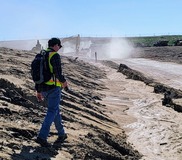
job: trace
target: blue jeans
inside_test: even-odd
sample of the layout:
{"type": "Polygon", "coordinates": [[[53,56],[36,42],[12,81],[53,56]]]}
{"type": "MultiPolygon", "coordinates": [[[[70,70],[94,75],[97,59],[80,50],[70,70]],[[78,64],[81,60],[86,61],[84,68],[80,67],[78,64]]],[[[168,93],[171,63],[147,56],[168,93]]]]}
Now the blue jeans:
{"type": "Polygon", "coordinates": [[[59,104],[60,104],[61,93],[61,89],[60,87],[56,87],[56,88],[50,90],[46,92],[42,92],[43,98],[44,96],[45,103],[47,106],[47,113],[46,115],[43,123],[39,133],[38,136],[39,137],[45,140],[46,140],[49,134],[50,130],[50,128],[53,121],[58,132],[58,136],[61,136],[65,134],[65,132],[62,123],[62,118],[60,114],[59,104]]]}

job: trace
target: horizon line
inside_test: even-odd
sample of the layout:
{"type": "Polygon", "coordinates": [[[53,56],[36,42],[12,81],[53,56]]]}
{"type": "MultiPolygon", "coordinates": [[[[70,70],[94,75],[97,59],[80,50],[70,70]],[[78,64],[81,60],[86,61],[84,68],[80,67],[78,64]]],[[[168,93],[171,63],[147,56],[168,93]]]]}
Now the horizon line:
{"type": "MultiPolygon", "coordinates": [[[[79,36],[82,38],[137,38],[141,37],[139,38],[146,37],[144,38],[151,37],[158,37],[167,36],[165,37],[170,36],[182,36],[182,34],[164,34],[154,35],[156,34],[152,35],[141,35],[141,34],[137,36],[132,35],[134,36],[126,36],[128,35],[122,36],[97,36],[99,35],[91,36],[79,36]]],[[[28,38],[26,39],[14,39],[4,40],[0,40],[0,42],[15,41],[20,41],[35,40],[47,40],[51,38],[32,38],[28,39],[28,38]]],[[[78,34],[76,35],[67,36],[69,35],[65,36],[58,37],[60,36],[53,36],[51,37],[56,37],[62,39],[72,37],[76,37],[81,34],[78,34]]]]}

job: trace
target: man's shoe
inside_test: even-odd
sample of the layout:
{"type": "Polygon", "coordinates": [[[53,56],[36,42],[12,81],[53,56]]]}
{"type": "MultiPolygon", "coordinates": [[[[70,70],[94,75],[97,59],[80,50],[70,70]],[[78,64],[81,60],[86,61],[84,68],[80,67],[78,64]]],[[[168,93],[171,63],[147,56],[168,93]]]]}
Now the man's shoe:
{"type": "Polygon", "coordinates": [[[66,138],[67,140],[67,134],[65,134],[63,135],[58,137],[56,141],[54,142],[55,144],[58,143],[63,143],[66,138]]]}
{"type": "Polygon", "coordinates": [[[43,147],[50,147],[50,144],[46,141],[48,140],[45,140],[39,137],[36,137],[38,138],[34,141],[39,144],[43,147]]]}

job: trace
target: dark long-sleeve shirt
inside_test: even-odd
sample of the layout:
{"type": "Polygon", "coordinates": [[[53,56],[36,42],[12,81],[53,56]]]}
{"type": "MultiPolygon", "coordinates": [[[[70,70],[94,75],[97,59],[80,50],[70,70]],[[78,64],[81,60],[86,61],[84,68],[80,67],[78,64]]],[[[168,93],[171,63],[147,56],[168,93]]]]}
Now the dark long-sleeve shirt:
{"type": "MultiPolygon", "coordinates": [[[[63,74],[62,74],[61,59],[60,55],[57,53],[55,54],[51,57],[51,58],[50,62],[53,67],[53,72],[55,76],[60,82],[64,83],[66,80],[63,74]]],[[[36,84],[35,86],[35,90],[36,88],[37,92],[40,92],[47,91],[54,88],[55,87],[57,86],[53,85],[48,85],[44,83],[40,84],[36,84]]],[[[54,50],[50,48],[49,47],[47,51],[54,52],[54,50]]]]}
{"type": "Polygon", "coordinates": [[[53,54],[53,58],[52,56],[50,63],[51,62],[52,67],[53,65],[53,73],[54,73],[56,78],[61,82],[65,82],[66,81],[64,75],[62,74],[61,59],[59,54],[57,52],[54,56],[53,54]]]}

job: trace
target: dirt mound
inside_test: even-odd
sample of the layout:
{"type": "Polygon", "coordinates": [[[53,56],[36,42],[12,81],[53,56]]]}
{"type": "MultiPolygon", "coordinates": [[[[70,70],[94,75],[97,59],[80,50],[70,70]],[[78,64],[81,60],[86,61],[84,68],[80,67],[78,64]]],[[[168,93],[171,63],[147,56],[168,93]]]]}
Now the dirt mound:
{"type": "MultiPolygon", "coordinates": [[[[168,107],[170,107],[174,109],[175,111],[182,112],[182,105],[178,103],[181,101],[182,95],[182,91],[178,89],[173,88],[162,83],[158,82],[157,82],[153,79],[136,70],[130,68],[126,65],[124,64],[120,64],[119,67],[118,71],[122,73],[128,77],[126,78],[128,78],[141,81],[150,86],[154,87],[154,92],[164,94],[164,98],[163,99],[162,104],[168,107]]],[[[140,50],[135,56],[141,58],[146,58],[159,61],[166,62],[172,62],[181,64],[182,62],[180,57],[182,56],[182,52],[181,51],[182,47],[180,46],[167,46],[165,47],[147,47],[142,49],[144,50],[140,50]]]]}
{"type": "Polygon", "coordinates": [[[132,55],[135,57],[146,58],[159,61],[168,62],[172,62],[181,64],[182,62],[182,58],[181,60],[182,54],[182,46],[167,46],[163,47],[145,47],[141,49],[142,48],[139,48],[134,51],[136,53],[132,55]]]}
{"type": "MultiPolygon", "coordinates": [[[[110,159],[114,160],[125,159],[140,159],[141,155],[135,150],[131,146],[127,141],[127,137],[122,129],[118,125],[116,122],[106,115],[104,111],[105,107],[101,102],[102,98],[106,96],[96,91],[107,89],[99,79],[106,78],[106,73],[99,68],[91,65],[85,62],[66,57],[62,58],[64,72],[70,85],[71,90],[68,92],[63,92],[63,97],[61,110],[65,128],[68,134],[68,139],[60,146],[53,146],[50,148],[41,147],[34,142],[45,114],[46,110],[43,103],[38,103],[35,98],[34,93],[34,85],[30,78],[30,63],[34,56],[34,53],[4,48],[0,48],[0,97],[0,114],[1,118],[0,125],[0,159],[12,159],[16,160],[23,159],[49,159],[53,158],[60,159],[110,159]]],[[[55,128],[51,128],[50,137],[48,140],[52,144],[57,139],[55,128]]]]}

